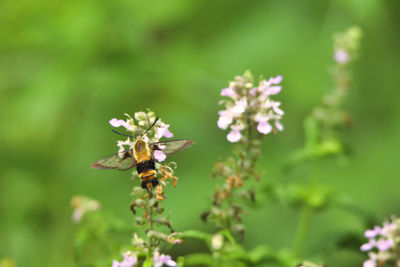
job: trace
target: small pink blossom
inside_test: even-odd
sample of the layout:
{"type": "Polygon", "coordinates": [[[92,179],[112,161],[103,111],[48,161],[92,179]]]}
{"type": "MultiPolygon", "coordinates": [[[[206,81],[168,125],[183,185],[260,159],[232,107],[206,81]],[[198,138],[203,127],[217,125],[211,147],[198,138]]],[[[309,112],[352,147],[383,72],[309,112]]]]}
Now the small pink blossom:
{"type": "Polygon", "coordinates": [[[225,88],[221,90],[221,96],[227,96],[233,98],[237,97],[236,96],[236,93],[234,87],[233,88],[234,84],[234,83],[231,82],[228,88],[225,88]]]}
{"type": "Polygon", "coordinates": [[[114,118],[110,120],[109,123],[111,126],[115,127],[119,127],[124,126],[126,122],[123,120],[119,120],[115,118],[114,118]]]}
{"type": "Polygon", "coordinates": [[[170,125],[166,124],[159,125],[161,126],[156,127],[156,131],[155,138],[160,139],[162,137],[170,138],[174,136],[173,135],[169,130],[170,125]]]}
{"type": "Polygon", "coordinates": [[[247,100],[244,98],[243,98],[238,101],[235,101],[235,105],[230,109],[232,113],[236,114],[234,115],[239,115],[245,112],[247,105],[247,100]]]}
{"type": "Polygon", "coordinates": [[[282,81],[283,77],[280,75],[279,75],[275,77],[272,77],[267,81],[271,84],[278,84],[282,81]]]}
{"type": "Polygon", "coordinates": [[[256,96],[257,94],[258,88],[257,87],[253,87],[255,88],[251,88],[249,91],[249,94],[252,96],[256,96]]]}
{"type": "Polygon", "coordinates": [[[160,267],[164,265],[164,264],[168,266],[173,267],[177,266],[177,263],[173,260],[172,260],[171,256],[164,254],[160,254],[158,250],[156,249],[154,253],[153,262],[153,266],[156,267],[160,267]]]}
{"type": "Polygon", "coordinates": [[[383,228],[380,228],[380,230],[379,234],[381,234],[383,236],[387,237],[391,232],[395,231],[396,227],[397,226],[393,223],[385,222],[383,224],[383,228]]]}
{"type": "Polygon", "coordinates": [[[227,140],[233,143],[239,141],[241,139],[242,135],[240,132],[240,130],[236,127],[232,127],[232,130],[228,133],[227,138],[227,140]]]}
{"type": "Polygon", "coordinates": [[[273,86],[269,87],[266,91],[266,94],[271,95],[275,95],[279,93],[282,89],[282,86],[273,86]]]}
{"type": "Polygon", "coordinates": [[[339,49],[335,51],[334,56],[334,60],[338,63],[342,64],[346,64],[349,60],[350,58],[349,54],[346,50],[342,49],[339,49]]]}
{"type": "Polygon", "coordinates": [[[272,126],[266,121],[260,121],[258,124],[257,129],[260,133],[265,134],[267,134],[271,132],[272,130],[272,126]]]}
{"type": "Polygon", "coordinates": [[[377,235],[381,233],[381,228],[377,226],[375,226],[373,230],[366,230],[364,234],[365,237],[369,238],[373,238],[377,236],[377,235]]]}
{"type": "Polygon", "coordinates": [[[227,129],[228,126],[232,123],[233,119],[233,115],[230,111],[226,110],[223,110],[219,112],[220,117],[219,118],[217,123],[219,128],[223,129],[227,129]]]}
{"type": "Polygon", "coordinates": [[[120,262],[119,262],[116,260],[113,261],[112,266],[113,267],[131,267],[135,265],[136,265],[137,261],[137,256],[133,253],[129,251],[123,254],[124,259],[120,262]]]}
{"type": "Polygon", "coordinates": [[[364,261],[363,266],[364,267],[376,267],[376,262],[372,260],[366,260],[368,261],[364,261]]]}
{"type": "Polygon", "coordinates": [[[376,245],[379,250],[381,251],[385,251],[392,247],[394,244],[392,240],[390,239],[386,240],[384,239],[380,239],[379,241],[378,239],[377,245],[376,245]]]}
{"type": "Polygon", "coordinates": [[[371,242],[371,241],[368,243],[363,244],[360,248],[361,251],[368,251],[370,250],[374,247],[374,243],[376,242],[371,242]]]}
{"type": "Polygon", "coordinates": [[[275,124],[274,122],[275,127],[280,131],[283,131],[284,130],[284,126],[281,124],[279,120],[275,120],[275,124]]]}
{"type": "Polygon", "coordinates": [[[155,150],[153,156],[154,154],[154,158],[158,161],[161,162],[165,160],[166,158],[166,157],[165,153],[161,150],[155,150]]]}

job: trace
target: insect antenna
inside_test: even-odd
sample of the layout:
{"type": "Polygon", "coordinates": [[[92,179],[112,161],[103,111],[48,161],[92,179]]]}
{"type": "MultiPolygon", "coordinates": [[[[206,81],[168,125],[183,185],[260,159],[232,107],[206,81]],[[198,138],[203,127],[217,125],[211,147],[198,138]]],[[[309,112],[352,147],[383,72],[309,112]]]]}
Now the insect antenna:
{"type": "Polygon", "coordinates": [[[159,119],[159,117],[157,117],[155,121],[153,123],[141,136],[143,137],[156,123],[159,119]]]}
{"type": "Polygon", "coordinates": [[[112,130],[114,133],[124,136],[135,138],[135,136],[123,134],[118,132],[114,130],[112,130]]]}

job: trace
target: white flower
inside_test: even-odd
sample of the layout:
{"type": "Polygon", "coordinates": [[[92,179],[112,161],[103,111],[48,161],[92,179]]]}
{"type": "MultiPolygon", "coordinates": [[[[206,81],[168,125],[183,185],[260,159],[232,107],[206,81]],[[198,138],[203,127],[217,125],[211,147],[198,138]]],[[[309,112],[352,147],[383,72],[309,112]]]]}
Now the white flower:
{"type": "Polygon", "coordinates": [[[223,238],[222,234],[216,233],[218,234],[213,235],[211,242],[212,246],[214,250],[218,250],[222,248],[223,244],[223,238]]]}

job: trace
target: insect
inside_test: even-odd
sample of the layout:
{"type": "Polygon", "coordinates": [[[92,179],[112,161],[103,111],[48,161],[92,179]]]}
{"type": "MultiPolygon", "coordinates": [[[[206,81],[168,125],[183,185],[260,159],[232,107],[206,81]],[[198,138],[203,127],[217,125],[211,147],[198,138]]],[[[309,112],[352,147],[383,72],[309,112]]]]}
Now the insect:
{"type": "Polygon", "coordinates": [[[162,150],[165,155],[169,155],[187,148],[193,144],[193,141],[184,139],[180,140],[173,140],[161,142],[148,143],[142,137],[155,125],[158,120],[158,117],[151,126],[141,135],[136,136],[125,135],[113,130],[116,133],[124,136],[133,137],[134,141],[131,148],[121,153],[116,153],[95,162],[92,166],[92,168],[101,169],[110,169],[127,170],[136,167],[139,176],[141,180],[141,187],[150,191],[159,183],[156,177],[156,173],[154,153],[158,150],[162,150]]]}

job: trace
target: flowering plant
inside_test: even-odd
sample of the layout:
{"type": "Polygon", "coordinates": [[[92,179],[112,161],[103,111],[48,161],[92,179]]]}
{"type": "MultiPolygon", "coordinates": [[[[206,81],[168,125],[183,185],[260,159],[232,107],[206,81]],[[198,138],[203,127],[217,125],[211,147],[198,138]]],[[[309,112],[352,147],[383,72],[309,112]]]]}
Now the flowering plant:
{"type": "MultiPolygon", "coordinates": [[[[157,144],[157,149],[144,160],[151,160],[151,156],[157,159],[153,166],[147,167],[158,183],[153,187],[134,186],[131,195],[133,198],[130,208],[135,217],[135,224],[139,227],[145,227],[144,236],[142,236],[138,233],[134,233],[131,245],[122,254],[123,260],[112,260],[112,267],[151,266],[159,267],[163,265],[172,266],[179,265],[170,256],[160,253],[160,246],[161,242],[166,242],[170,244],[179,244],[182,242],[181,233],[175,232],[169,219],[163,215],[164,211],[162,203],[165,197],[162,189],[171,182],[176,187],[178,178],[174,174],[175,163],[165,164],[166,155],[164,152],[165,147],[162,143],[157,143],[161,137],[171,138],[173,135],[169,130],[169,125],[163,122],[155,116],[154,112],[150,110],[146,112],[138,112],[132,117],[126,113],[127,119],[123,120],[114,118],[109,121],[110,125],[114,127],[124,127],[129,134],[116,133],[128,137],[124,140],[117,140],[118,151],[117,156],[111,156],[99,161],[94,164],[94,167],[105,168],[113,168],[120,167],[120,165],[125,159],[127,151],[132,151],[132,153],[138,153],[135,146],[139,138],[145,142],[145,146],[153,143],[157,144]],[[164,226],[170,231],[167,233],[158,229],[160,226],[164,226]]],[[[88,200],[75,209],[73,218],[81,218],[86,211],[98,209],[99,204],[93,205],[99,202],[96,202],[88,200]]],[[[132,174],[133,178],[142,178],[134,168],[132,174]]],[[[128,169],[132,167],[132,163],[130,166],[119,169],[128,169]]],[[[76,197],[73,202],[77,202],[76,197]]]]}
{"type": "Polygon", "coordinates": [[[393,266],[400,266],[400,257],[399,253],[400,241],[400,219],[394,217],[391,222],[384,222],[382,226],[376,226],[372,229],[366,230],[364,236],[368,238],[368,242],[363,244],[360,249],[365,252],[368,252],[369,258],[368,260],[364,262],[363,267],[372,267],[383,266],[386,264],[390,264],[393,266]]]}

